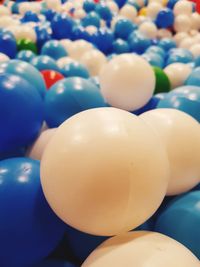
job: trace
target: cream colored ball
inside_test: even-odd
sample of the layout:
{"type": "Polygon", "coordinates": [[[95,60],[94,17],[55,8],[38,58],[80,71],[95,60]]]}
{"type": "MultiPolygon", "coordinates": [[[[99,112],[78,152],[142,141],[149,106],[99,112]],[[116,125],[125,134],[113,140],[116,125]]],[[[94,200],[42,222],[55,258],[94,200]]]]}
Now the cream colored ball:
{"type": "Polygon", "coordinates": [[[171,87],[173,89],[177,87],[182,86],[187,79],[190,74],[192,70],[191,66],[187,65],[189,64],[179,63],[173,63],[169,65],[164,69],[164,71],[167,75],[170,81],[171,87]]]}
{"type": "Polygon", "coordinates": [[[183,112],[175,109],[156,109],[142,114],[140,117],[157,131],[163,142],[166,148],[169,160],[170,166],[170,179],[168,188],[167,193],[169,195],[174,195],[182,193],[188,191],[200,182],[200,127],[198,122],[194,118],[183,112]]]}
{"type": "Polygon", "coordinates": [[[194,39],[191,37],[187,37],[182,40],[181,41],[179,45],[180,48],[189,49],[194,43],[194,39]]]}
{"type": "Polygon", "coordinates": [[[176,33],[173,37],[174,40],[179,47],[180,42],[184,39],[188,37],[189,37],[188,33],[184,32],[180,32],[176,33]]]}
{"type": "Polygon", "coordinates": [[[141,267],[199,267],[199,260],[185,247],[181,244],[174,240],[166,236],[159,233],[151,232],[139,231],[135,231],[111,238],[102,243],[97,249],[95,249],[82,265],[82,267],[141,267]]]}
{"type": "Polygon", "coordinates": [[[68,50],[70,50],[72,45],[73,45],[73,42],[69,39],[64,39],[60,40],[61,45],[65,48],[68,53],[68,50]]]}
{"type": "Polygon", "coordinates": [[[182,15],[178,15],[175,19],[174,26],[175,31],[178,32],[187,32],[191,29],[192,25],[191,18],[188,16],[184,14],[180,14],[182,15]]]}
{"type": "Polygon", "coordinates": [[[151,18],[151,19],[155,19],[160,10],[164,8],[163,7],[161,3],[153,2],[152,2],[148,4],[147,9],[147,16],[151,18]]]}
{"type": "Polygon", "coordinates": [[[165,195],[168,184],[169,174],[169,165],[166,152],[158,136],[151,127],[150,127],[138,117],[128,112],[113,108],[98,108],[85,111],[78,114],[65,121],[58,129],[47,146],[43,155],[41,163],[41,177],[42,187],[47,200],[54,212],[64,221],[71,226],[84,232],[96,235],[110,236],[131,230],[147,220],[157,209],[161,203],[165,195]]]}
{"type": "Polygon", "coordinates": [[[6,62],[10,60],[10,59],[6,54],[2,53],[0,53],[0,62],[6,62]]]}
{"type": "Polygon", "coordinates": [[[193,45],[192,45],[189,50],[190,50],[190,51],[193,55],[195,59],[197,57],[200,56],[200,44],[198,43],[193,45]]]}
{"type": "Polygon", "coordinates": [[[200,14],[197,13],[197,12],[193,12],[195,13],[192,13],[191,18],[191,28],[197,30],[199,30],[200,28],[200,14]]]}
{"type": "Polygon", "coordinates": [[[144,22],[139,26],[139,31],[149,38],[153,39],[156,38],[158,29],[157,28],[155,24],[155,23],[148,21],[144,22]]]}
{"type": "Polygon", "coordinates": [[[75,19],[79,19],[79,20],[83,19],[86,15],[86,12],[81,8],[77,9],[74,11],[73,19],[74,18],[75,19]]]}
{"type": "Polygon", "coordinates": [[[165,38],[172,38],[172,34],[170,30],[166,29],[159,29],[157,33],[157,37],[160,39],[165,38]]]}
{"type": "Polygon", "coordinates": [[[155,87],[155,76],[152,68],[146,60],[139,56],[135,54],[122,54],[111,59],[102,69],[99,76],[101,92],[106,101],[112,106],[130,111],[133,111],[142,107],[149,101],[153,94],[155,87]]]}
{"type": "Polygon", "coordinates": [[[11,13],[8,7],[4,6],[5,5],[0,5],[0,15],[1,17],[6,16],[12,15],[11,14],[11,13]]]}
{"type": "Polygon", "coordinates": [[[119,8],[117,4],[113,1],[109,1],[107,4],[108,7],[112,12],[117,13],[119,12],[119,8]]]}
{"type": "Polygon", "coordinates": [[[119,15],[129,19],[132,21],[135,21],[133,20],[137,17],[137,13],[138,13],[136,8],[134,6],[126,4],[127,5],[125,5],[120,9],[119,14],[119,15]]]}
{"type": "Polygon", "coordinates": [[[191,1],[184,0],[182,1],[178,1],[175,5],[173,9],[173,11],[176,16],[179,15],[183,14],[184,15],[190,16],[192,13],[193,9],[193,5],[191,1]]]}
{"type": "Polygon", "coordinates": [[[71,63],[76,62],[75,60],[69,57],[65,57],[58,59],[57,62],[58,67],[62,69],[63,67],[71,63]]]}
{"type": "Polygon", "coordinates": [[[101,51],[93,49],[92,51],[89,51],[83,54],[84,55],[80,58],[80,62],[85,65],[89,72],[91,76],[98,76],[100,72],[103,67],[107,62],[107,58],[106,57],[101,51]]]}
{"type": "Polygon", "coordinates": [[[80,60],[80,59],[84,54],[85,53],[89,51],[92,51],[94,48],[92,44],[84,40],[77,40],[72,43],[70,47],[68,47],[68,52],[70,57],[76,60],[80,60]]]}
{"type": "Polygon", "coordinates": [[[86,27],[85,26],[85,30],[91,35],[92,35],[98,31],[97,27],[93,26],[94,25],[90,25],[86,27]]]}

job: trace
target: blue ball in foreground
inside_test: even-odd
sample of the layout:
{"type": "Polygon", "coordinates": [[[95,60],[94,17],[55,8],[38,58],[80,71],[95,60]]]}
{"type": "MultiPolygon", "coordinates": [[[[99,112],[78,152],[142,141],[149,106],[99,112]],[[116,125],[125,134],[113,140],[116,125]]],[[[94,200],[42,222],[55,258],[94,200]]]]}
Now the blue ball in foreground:
{"type": "Polygon", "coordinates": [[[78,113],[87,109],[95,108],[100,107],[104,107],[105,105],[104,100],[101,94],[99,89],[96,87],[94,83],[88,80],[82,78],[76,77],[71,77],[58,82],[50,88],[47,93],[45,99],[45,118],[47,123],[50,128],[57,127],[67,119],[72,116],[78,113]]]}
{"type": "Polygon", "coordinates": [[[113,53],[120,54],[124,53],[128,53],[130,50],[130,48],[128,42],[127,42],[122,39],[116,39],[113,43],[113,53]]]}
{"type": "Polygon", "coordinates": [[[178,241],[184,245],[188,248],[200,259],[200,248],[199,244],[200,236],[200,191],[193,191],[176,198],[170,203],[158,217],[155,228],[155,230],[171,237],[178,241]]]}
{"type": "Polygon", "coordinates": [[[91,76],[90,75],[87,69],[83,64],[77,62],[73,62],[71,63],[66,65],[62,68],[61,73],[66,77],[81,77],[87,79],[91,76]]]}
{"type": "Polygon", "coordinates": [[[56,61],[50,57],[46,55],[41,55],[39,56],[38,56],[32,59],[30,62],[36,69],[40,71],[45,70],[52,70],[60,72],[59,71],[59,67],[57,65],[56,61]]]}
{"type": "Polygon", "coordinates": [[[52,211],[48,205],[43,194],[40,181],[40,166],[39,161],[26,158],[14,158],[12,159],[4,160],[0,162],[0,212],[1,216],[0,241],[0,251],[1,265],[9,267],[29,266],[38,262],[48,255],[57,245],[63,236],[65,230],[65,226],[52,211]]]}
{"type": "Polygon", "coordinates": [[[28,145],[33,142],[39,133],[41,127],[43,122],[44,116],[43,107],[43,103],[42,99],[33,85],[21,77],[10,74],[0,74],[0,123],[1,127],[0,136],[0,153],[16,149],[20,147],[28,145]]]}
{"type": "Polygon", "coordinates": [[[46,55],[56,60],[60,59],[59,58],[65,57],[69,54],[66,51],[66,50],[59,41],[55,40],[51,40],[47,42],[43,45],[43,46],[41,50],[41,54],[44,55],[46,55]]]}
{"type": "Polygon", "coordinates": [[[194,69],[190,74],[185,83],[185,85],[190,85],[200,87],[200,67],[198,67],[194,69]]]}
{"type": "Polygon", "coordinates": [[[35,56],[36,58],[36,53],[35,55],[32,51],[28,50],[22,50],[16,55],[16,59],[27,62],[29,63],[35,56]]]}
{"type": "Polygon", "coordinates": [[[16,40],[13,34],[7,30],[5,29],[0,28],[0,52],[5,54],[11,58],[15,58],[15,57],[17,53],[17,47],[16,40]]]}
{"type": "Polygon", "coordinates": [[[30,64],[26,62],[19,60],[11,60],[11,61],[0,63],[0,74],[7,73],[13,74],[21,77],[28,81],[31,85],[32,84],[39,93],[41,96],[43,98],[46,92],[46,89],[44,81],[39,71],[30,64]]]}

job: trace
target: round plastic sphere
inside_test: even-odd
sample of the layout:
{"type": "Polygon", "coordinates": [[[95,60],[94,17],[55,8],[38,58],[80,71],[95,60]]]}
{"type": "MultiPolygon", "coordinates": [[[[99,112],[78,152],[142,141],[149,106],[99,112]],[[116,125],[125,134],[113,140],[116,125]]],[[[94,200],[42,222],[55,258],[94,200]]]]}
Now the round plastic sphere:
{"type": "Polygon", "coordinates": [[[166,54],[165,50],[162,48],[158,46],[154,45],[152,46],[151,46],[148,48],[147,49],[145,52],[148,53],[153,53],[158,54],[164,58],[166,54]]]}
{"type": "Polygon", "coordinates": [[[62,74],[66,77],[81,77],[87,79],[88,79],[90,75],[87,69],[83,64],[76,62],[72,62],[66,65],[62,68],[62,74]]]}
{"type": "Polygon", "coordinates": [[[166,188],[168,184],[168,161],[166,153],[155,132],[136,116],[128,112],[113,108],[102,108],[84,111],[78,114],[63,123],[57,130],[51,141],[45,150],[42,160],[41,171],[42,183],[46,198],[57,215],[74,228],[91,234],[107,236],[130,230],[138,226],[146,220],[153,214],[160,204],[166,192],[166,188]],[[79,162],[79,168],[72,168],[77,161],[79,162]],[[84,160],[79,160],[83,152],[84,154],[84,160]],[[151,182],[146,186],[147,181],[146,176],[151,182]],[[144,169],[141,160],[146,163],[144,169]],[[86,168],[86,166],[96,166],[93,168],[86,168]],[[99,129],[96,131],[91,131],[91,127],[94,129],[99,129]],[[66,150],[66,154],[61,152],[66,150]],[[56,173],[56,182],[54,178],[56,173]],[[54,188],[53,192],[50,188],[54,188]],[[132,212],[134,209],[134,217],[132,212]]]}
{"type": "Polygon", "coordinates": [[[146,49],[150,46],[151,46],[151,40],[148,38],[143,34],[137,31],[133,31],[129,36],[128,41],[130,48],[131,52],[136,52],[134,53],[140,54],[144,53],[146,49]]]}
{"type": "Polygon", "coordinates": [[[12,28],[9,27],[9,30],[12,31],[13,35],[15,36],[16,40],[23,39],[28,39],[34,43],[38,42],[37,41],[37,36],[35,31],[32,27],[25,24],[20,25],[16,26],[15,26],[12,28]]]}
{"type": "Polygon", "coordinates": [[[64,79],[64,76],[59,72],[52,70],[44,70],[42,71],[41,72],[41,73],[45,82],[46,86],[47,90],[48,89],[53,85],[60,80],[64,79]]]}
{"type": "Polygon", "coordinates": [[[190,48],[194,43],[194,39],[191,37],[187,37],[189,38],[185,38],[179,43],[179,47],[185,49],[190,49],[190,48]]]}
{"type": "Polygon", "coordinates": [[[84,40],[76,40],[78,41],[74,41],[68,49],[69,51],[69,56],[74,59],[76,60],[80,60],[80,59],[86,52],[91,51],[94,49],[94,46],[90,43],[84,40]]]}
{"type": "Polygon", "coordinates": [[[102,69],[100,76],[100,85],[102,94],[108,103],[112,106],[126,110],[133,111],[142,107],[149,101],[153,94],[155,86],[155,76],[153,70],[149,64],[141,57],[133,54],[124,54],[115,57],[108,62],[102,69]],[[141,78],[145,75],[145,79],[141,78]]]}
{"type": "Polygon", "coordinates": [[[108,6],[106,5],[108,4],[102,3],[100,1],[100,3],[96,5],[95,10],[97,13],[98,14],[100,15],[101,19],[105,20],[106,21],[111,21],[112,17],[112,13],[108,6]]]}
{"type": "Polygon", "coordinates": [[[162,4],[159,2],[150,2],[147,6],[147,11],[146,9],[147,15],[147,16],[151,18],[152,19],[156,19],[157,15],[163,8],[162,4]]]}
{"type": "Polygon", "coordinates": [[[158,28],[167,28],[173,26],[174,20],[174,15],[172,10],[168,8],[166,8],[162,9],[162,10],[158,12],[156,19],[156,24],[158,28]]]}
{"type": "Polygon", "coordinates": [[[90,81],[83,78],[77,77],[73,77],[62,80],[54,85],[47,93],[45,100],[45,105],[46,121],[49,127],[57,127],[67,119],[75,114],[87,109],[98,107],[104,107],[105,103],[98,88],[90,81]]]}
{"type": "Polygon", "coordinates": [[[35,54],[37,54],[37,48],[36,44],[31,41],[27,39],[21,39],[17,41],[17,50],[19,51],[23,50],[27,50],[31,51],[35,54]]]}
{"type": "Polygon", "coordinates": [[[41,160],[42,156],[47,145],[55,133],[56,129],[57,128],[51,128],[53,129],[48,129],[42,132],[41,133],[38,137],[36,141],[34,143],[30,148],[28,151],[27,156],[30,158],[37,160],[41,160]]]}
{"type": "Polygon", "coordinates": [[[154,94],[162,93],[166,93],[170,91],[171,87],[170,81],[168,77],[162,69],[158,67],[153,67],[156,79],[156,83],[155,87],[154,94]]]}
{"type": "Polygon", "coordinates": [[[10,15],[10,11],[8,7],[1,5],[0,8],[0,16],[9,16],[10,15]]]}
{"type": "Polygon", "coordinates": [[[31,11],[27,11],[24,15],[21,20],[23,23],[32,22],[39,22],[39,18],[37,14],[31,11]]]}
{"type": "Polygon", "coordinates": [[[113,33],[110,29],[102,28],[97,31],[97,32],[92,35],[92,43],[101,51],[106,54],[112,52],[112,44],[114,40],[114,37],[113,33]]]}
{"type": "Polygon", "coordinates": [[[41,53],[42,55],[46,55],[56,60],[60,59],[58,58],[66,57],[68,55],[66,49],[62,46],[63,45],[58,42],[60,41],[55,40],[51,40],[47,42],[46,42],[43,47],[42,46],[41,53]]]}
{"type": "MultiPolygon", "coordinates": [[[[150,111],[142,114],[141,116],[149,125],[153,126],[158,133],[162,140],[165,145],[167,152],[170,164],[170,179],[167,194],[172,195],[180,194],[189,190],[199,183],[200,179],[200,169],[199,165],[200,157],[200,134],[199,125],[198,121],[197,121],[187,114],[178,110],[172,109],[163,108],[150,111]]],[[[158,105],[159,107],[160,101],[158,105]]]]}
{"type": "Polygon", "coordinates": [[[173,39],[167,38],[163,38],[163,39],[159,41],[158,46],[165,50],[166,51],[168,51],[173,48],[176,48],[176,44],[175,41],[171,40],[173,39]]]}
{"type": "Polygon", "coordinates": [[[150,53],[146,53],[141,56],[146,60],[147,60],[147,62],[153,66],[160,67],[158,68],[163,68],[164,66],[164,62],[165,64],[163,57],[156,53],[148,52],[150,53]]]}
{"type": "Polygon", "coordinates": [[[153,96],[146,105],[145,105],[141,108],[137,110],[134,111],[133,114],[138,115],[139,115],[150,110],[157,108],[158,102],[161,100],[155,96],[153,96]]]}
{"type": "Polygon", "coordinates": [[[10,60],[10,59],[6,54],[2,53],[0,53],[0,62],[6,62],[10,60]]]}
{"type": "Polygon", "coordinates": [[[157,29],[156,25],[152,22],[148,21],[141,23],[139,27],[139,31],[149,38],[154,39],[152,38],[156,38],[157,34],[157,29]]]}
{"type": "Polygon", "coordinates": [[[38,56],[32,59],[30,62],[34,67],[40,71],[45,70],[51,70],[58,71],[59,73],[59,69],[55,60],[48,56],[44,55],[39,55],[41,56],[38,56]]]}
{"type": "Polygon", "coordinates": [[[190,192],[180,197],[175,198],[165,209],[158,217],[155,228],[155,230],[171,237],[178,241],[184,245],[189,249],[200,259],[200,251],[199,247],[200,231],[199,225],[200,221],[199,205],[200,201],[200,194],[199,190],[194,192],[190,192]],[[178,225],[181,227],[174,227],[178,225]]]}
{"type": "Polygon", "coordinates": [[[134,22],[135,19],[137,15],[137,10],[134,6],[128,4],[124,5],[121,9],[120,8],[119,15],[128,19],[134,22]]]}
{"type": "Polygon", "coordinates": [[[89,13],[82,19],[81,24],[85,27],[90,26],[94,26],[98,28],[100,27],[100,22],[101,20],[99,15],[95,12],[91,12],[89,13]]]}
{"type": "Polygon", "coordinates": [[[80,62],[84,65],[85,65],[89,72],[91,76],[98,76],[103,66],[106,64],[107,60],[106,56],[100,51],[98,50],[93,50],[85,53],[83,55],[80,59],[80,62]]]}
{"type": "Polygon", "coordinates": [[[66,14],[59,14],[57,13],[52,20],[51,25],[53,33],[53,37],[56,39],[60,40],[61,39],[70,38],[72,34],[72,29],[74,25],[74,23],[72,19],[66,14]]]}
{"type": "Polygon", "coordinates": [[[116,39],[113,43],[113,52],[117,54],[127,53],[131,50],[130,49],[128,42],[127,42],[122,39],[116,39]]]}
{"type": "Polygon", "coordinates": [[[31,83],[21,78],[21,77],[10,74],[0,74],[0,103],[1,109],[0,122],[2,126],[0,144],[0,151],[6,151],[14,149],[23,146],[27,145],[34,141],[38,134],[42,125],[43,119],[43,105],[42,100],[35,87],[33,87],[31,83]]]}
{"type": "Polygon", "coordinates": [[[116,21],[118,22],[115,23],[114,30],[115,36],[122,39],[126,40],[129,36],[136,28],[137,27],[133,22],[128,19],[124,18],[122,18],[116,21]]]}
{"type": "Polygon", "coordinates": [[[84,1],[83,5],[83,9],[88,13],[95,10],[95,6],[96,6],[94,1],[90,0],[85,0],[87,1],[84,1]]]}
{"type": "Polygon", "coordinates": [[[39,51],[40,51],[42,47],[47,41],[51,40],[51,35],[48,31],[47,29],[43,28],[37,26],[36,28],[35,26],[35,30],[37,37],[37,47],[39,51]]]}
{"type": "Polygon", "coordinates": [[[26,62],[19,60],[11,60],[11,61],[0,63],[0,74],[8,73],[16,75],[21,77],[25,79],[33,85],[37,90],[42,97],[44,96],[46,91],[45,86],[45,84],[39,71],[30,64],[26,62]]]}
{"type": "Polygon", "coordinates": [[[112,12],[114,15],[114,13],[117,14],[119,13],[119,8],[115,1],[109,1],[108,0],[107,5],[112,12]]]}
{"type": "Polygon", "coordinates": [[[177,46],[181,43],[181,41],[188,37],[189,37],[188,33],[184,32],[180,32],[176,33],[173,37],[174,41],[176,42],[177,46]]]}
{"type": "Polygon", "coordinates": [[[75,61],[75,60],[69,57],[62,57],[64,58],[59,58],[61,59],[57,60],[57,62],[56,62],[59,68],[61,69],[66,65],[70,63],[75,61]]]}
{"type": "Polygon", "coordinates": [[[185,247],[176,241],[164,235],[157,233],[153,232],[141,231],[134,231],[136,232],[131,232],[111,238],[107,240],[103,243],[95,250],[92,253],[86,260],[81,267],[102,267],[100,266],[120,267],[126,264],[126,267],[131,267],[137,264],[137,267],[142,267],[146,265],[154,267],[160,267],[161,262],[164,267],[170,266],[173,267],[181,266],[184,267],[199,267],[199,260],[185,247]]]}
{"type": "Polygon", "coordinates": [[[175,5],[179,0],[169,0],[167,3],[167,7],[171,9],[173,9],[175,5]]]}
{"type": "Polygon", "coordinates": [[[194,58],[196,58],[200,56],[200,44],[194,44],[189,48],[191,49],[189,49],[192,54],[193,54],[194,58]]]}
{"type": "Polygon", "coordinates": [[[0,250],[1,264],[4,266],[11,266],[15,267],[22,266],[28,266],[41,260],[49,254],[57,245],[63,236],[65,229],[64,225],[51,210],[46,201],[43,194],[40,182],[40,167],[39,162],[26,158],[14,158],[1,161],[0,164],[0,176],[1,180],[0,191],[0,211],[3,216],[1,219],[1,252],[0,250]],[[13,210],[13,203],[14,203],[16,211],[13,210]]]}
{"type": "Polygon", "coordinates": [[[31,51],[29,50],[22,50],[16,55],[16,59],[30,63],[29,62],[35,57],[37,56],[31,51]]]}
{"type": "Polygon", "coordinates": [[[174,28],[176,32],[187,32],[191,29],[192,23],[190,17],[186,15],[182,14],[183,15],[178,15],[175,19],[174,24],[174,28]]]}
{"type": "Polygon", "coordinates": [[[189,16],[192,14],[193,9],[192,2],[184,0],[182,1],[178,1],[174,6],[173,11],[176,16],[179,15],[183,15],[181,14],[189,16]]]}
{"type": "Polygon", "coordinates": [[[16,41],[14,35],[10,32],[4,29],[0,29],[0,52],[3,53],[11,58],[15,58],[17,52],[17,48],[16,41]]]}
{"type": "Polygon", "coordinates": [[[194,13],[192,13],[191,17],[191,21],[192,23],[191,28],[198,31],[200,28],[200,14],[196,12],[194,13]]]}
{"type": "Polygon", "coordinates": [[[187,78],[186,82],[185,80],[185,85],[187,85],[200,86],[200,75],[199,77],[200,73],[200,67],[198,67],[193,70],[192,71],[187,78]]]}
{"type": "Polygon", "coordinates": [[[192,69],[188,64],[178,63],[174,63],[169,65],[164,69],[164,71],[168,77],[170,81],[172,89],[183,85],[189,76],[192,71],[192,69]]]}
{"type": "Polygon", "coordinates": [[[78,40],[82,39],[83,40],[90,41],[91,37],[91,36],[86,30],[84,27],[79,25],[80,26],[77,26],[73,27],[72,36],[72,40],[78,40]]]}

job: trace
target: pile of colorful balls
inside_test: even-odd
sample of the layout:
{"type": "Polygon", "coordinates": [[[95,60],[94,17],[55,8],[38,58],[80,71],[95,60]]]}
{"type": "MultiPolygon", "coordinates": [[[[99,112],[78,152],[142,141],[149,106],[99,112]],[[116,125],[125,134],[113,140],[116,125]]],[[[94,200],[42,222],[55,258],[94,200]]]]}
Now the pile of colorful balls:
{"type": "Polygon", "coordinates": [[[7,267],[200,267],[200,61],[200,1],[178,0],[72,0],[7,1],[0,3],[0,267],[7,267]]]}

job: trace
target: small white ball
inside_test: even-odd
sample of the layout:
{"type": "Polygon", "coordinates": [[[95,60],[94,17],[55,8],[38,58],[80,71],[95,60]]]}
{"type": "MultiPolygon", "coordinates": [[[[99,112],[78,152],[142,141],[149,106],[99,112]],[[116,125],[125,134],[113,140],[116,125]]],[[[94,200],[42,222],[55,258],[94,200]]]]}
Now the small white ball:
{"type": "Polygon", "coordinates": [[[194,39],[191,37],[186,37],[188,38],[184,38],[183,41],[182,39],[179,45],[180,49],[181,48],[189,49],[194,43],[194,39]]]}
{"type": "Polygon", "coordinates": [[[143,34],[149,38],[153,39],[156,38],[157,34],[157,29],[156,25],[152,22],[146,21],[148,22],[143,22],[139,27],[139,31],[143,33],[143,34]]]}
{"type": "Polygon", "coordinates": [[[70,47],[68,47],[68,52],[70,57],[76,60],[80,60],[80,59],[83,55],[85,53],[88,51],[90,51],[94,49],[93,45],[90,43],[84,40],[79,40],[72,42],[72,43],[70,47]]]}
{"type": "Polygon", "coordinates": [[[197,13],[197,12],[193,12],[195,13],[192,13],[191,18],[191,28],[197,30],[199,30],[200,28],[200,14],[197,13]]]}
{"type": "Polygon", "coordinates": [[[180,14],[182,15],[178,15],[175,19],[174,26],[175,31],[178,32],[188,32],[191,28],[192,24],[191,19],[190,17],[184,14],[180,14]]]}
{"type": "Polygon", "coordinates": [[[117,13],[119,12],[119,8],[117,4],[115,2],[111,1],[110,0],[107,4],[107,5],[112,12],[117,13]]]}
{"type": "Polygon", "coordinates": [[[107,102],[112,106],[130,111],[133,111],[142,107],[147,103],[152,96],[155,88],[155,76],[152,67],[141,57],[135,54],[122,54],[111,59],[102,69],[100,76],[100,86],[102,94],[107,102]]]}
{"type": "Polygon", "coordinates": [[[175,63],[168,65],[164,70],[164,71],[167,75],[170,81],[172,89],[176,88],[177,87],[182,86],[187,79],[190,74],[192,70],[191,66],[187,65],[189,64],[179,63],[175,63]]]}
{"type": "Polygon", "coordinates": [[[74,13],[74,19],[82,19],[86,16],[86,12],[81,8],[80,9],[76,9],[74,13]]]}
{"type": "Polygon", "coordinates": [[[72,48],[73,42],[69,39],[63,39],[61,40],[60,41],[60,42],[62,45],[66,50],[67,53],[69,49],[70,51],[71,46],[72,48]]]}
{"type": "Polygon", "coordinates": [[[190,51],[193,55],[195,58],[199,56],[200,56],[200,44],[199,43],[195,43],[197,44],[192,45],[189,50],[190,50],[190,51]]]}
{"type": "Polygon", "coordinates": [[[0,53],[0,62],[5,62],[10,60],[10,58],[6,55],[2,53],[0,53]]]}
{"type": "Polygon", "coordinates": [[[182,40],[188,37],[189,37],[188,33],[184,32],[179,32],[175,34],[173,38],[177,45],[179,45],[182,40]]]}
{"type": "Polygon", "coordinates": [[[75,60],[69,57],[65,57],[58,59],[57,62],[58,67],[62,69],[63,67],[73,62],[75,62],[75,60]]]}
{"type": "Polygon", "coordinates": [[[193,8],[192,2],[184,0],[182,1],[178,1],[175,5],[173,11],[176,16],[179,15],[186,15],[190,16],[192,14],[193,8]]]}
{"type": "Polygon", "coordinates": [[[151,18],[151,19],[155,19],[160,10],[164,8],[163,7],[161,3],[154,2],[150,2],[152,3],[148,4],[147,9],[147,16],[151,18]]]}
{"type": "Polygon", "coordinates": [[[86,27],[85,30],[91,35],[92,35],[98,31],[97,27],[93,26],[94,25],[90,25],[86,27]]]}
{"type": "Polygon", "coordinates": [[[127,4],[123,6],[120,10],[119,15],[127,18],[134,22],[135,17],[136,19],[137,13],[138,13],[136,8],[133,6],[127,4]]]}
{"type": "Polygon", "coordinates": [[[1,5],[0,6],[0,17],[5,16],[9,16],[11,13],[8,7],[1,5]]]}
{"type": "Polygon", "coordinates": [[[170,30],[166,29],[159,29],[157,32],[157,36],[159,39],[166,38],[172,38],[172,32],[170,30]]]}

